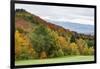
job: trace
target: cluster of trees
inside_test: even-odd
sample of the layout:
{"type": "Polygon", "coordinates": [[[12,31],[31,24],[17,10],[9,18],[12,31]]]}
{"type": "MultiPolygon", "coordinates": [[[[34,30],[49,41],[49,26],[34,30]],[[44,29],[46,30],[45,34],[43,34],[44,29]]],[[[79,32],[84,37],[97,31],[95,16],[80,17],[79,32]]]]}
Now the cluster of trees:
{"type": "MultiPolygon", "coordinates": [[[[44,24],[39,23],[35,23],[37,19],[38,18],[34,18],[32,19],[33,16],[29,17],[29,15],[29,13],[27,14],[28,16],[24,17],[25,18],[29,20],[27,21],[33,21],[31,22],[35,25],[33,25],[33,30],[31,32],[27,32],[27,33],[21,29],[19,30],[16,26],[15,35],[15,58],[16,60],[27,59],[39,59],[52,58],[57,57],[77,55],[93,55],[94,53],[94,43],[93,43],[94,41],[92,40],[80,38],[77,38],[71,34],[71,31],[64,31],[64,29],[60,28],[58,29],[60,30],[53,30],[53,26],[52,29],[47,26],[42,25],[44,24]],[[62,32],[63,31],[65,32],[62,32]]],[[[18,14],[16,14],[18,18],[20,14],[17,15],[18,14]]],[[[23,16],[25,14],[25,13],[22,15],[20,16],[23,16]]],[[[42,21],[37,21],[40,22],[44,22],[42,21]]],[[[20,12],[21,14],[21,11],[23,11],[22,9],[20,12]]],[[[24,12],[26,12],[25,10],[24,12]]]]}
{"type": "Polygon", "coordinates": [[[85,40],[84,40],[80,38],[81,39],[76,39],[75,42],[70,42],[73,41],[68,38],[70,37],[66,37],[66,38],[62,36],[59,36],[57,32],[50,29],[41,25],[39,26],[38,26],[31,32],[26,36],[27,35],[20,32],[17,30],[16,29],[15,36],[15,55],[16,59],[31,59],[35,58],[39,59],[40,57],[40,59],[44,58],[48,58],[57,57],[71,55],[93,55],[94,53],[93,45],[92,47],[88,47],[88,46],[85,40]]]}

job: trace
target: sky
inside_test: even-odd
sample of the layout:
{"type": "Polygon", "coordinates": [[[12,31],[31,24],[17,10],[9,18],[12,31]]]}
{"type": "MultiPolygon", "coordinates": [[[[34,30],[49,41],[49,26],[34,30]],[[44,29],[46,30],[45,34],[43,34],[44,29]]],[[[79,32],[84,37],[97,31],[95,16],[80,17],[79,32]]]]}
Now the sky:
{"type": "Polygon", "coordinates": [[[28,11],[33,14],[36,15],[45,20],[54,21],[69,22],[83,24],[94,25],[94,8],[85,8],[81,7],[83,8],[77,7],[69,7],[65,6],[67,7],[55,6],[41,5],[36,5],[22,4],[15,4],[15,9],[26,9],[24,10],[28,11]]]}

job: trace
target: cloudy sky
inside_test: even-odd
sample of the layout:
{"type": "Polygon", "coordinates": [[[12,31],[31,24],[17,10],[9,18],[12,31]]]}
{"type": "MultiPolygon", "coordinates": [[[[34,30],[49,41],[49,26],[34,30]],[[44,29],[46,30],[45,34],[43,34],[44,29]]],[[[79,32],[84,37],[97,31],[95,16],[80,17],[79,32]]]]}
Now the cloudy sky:
{"type": "Polygon", "coordinates": [[[72,7],[64,7],[54,6],[40,5],[36,5],[22,4],[15,4],[15,9],[19,8],[20,10],[20,8],[23,9],[24,9],[32,13],[33,14],[34,14],[42,18],[42,19],[56,21],[70,22],[84,24],[94,25],[94,8],[86,8],[72,7]]]}

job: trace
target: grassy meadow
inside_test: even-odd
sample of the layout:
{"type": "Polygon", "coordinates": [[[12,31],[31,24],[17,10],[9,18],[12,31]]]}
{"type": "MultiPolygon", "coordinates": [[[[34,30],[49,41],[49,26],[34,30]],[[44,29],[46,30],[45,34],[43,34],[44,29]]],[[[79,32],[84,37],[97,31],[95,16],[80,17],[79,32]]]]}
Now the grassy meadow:
{"type": "Polygon", "coordinates": [[[56,58],[46,59],[42,59],[28,60],[23,60],[15,61],[15,65],[17,66],[24,65],[30,65],[41,64],[45,64],[58,63],[64,63],[75,62],[79,62],[90,61],[94,61],[94,56],[63,56],[65,57],[56,58]]]}

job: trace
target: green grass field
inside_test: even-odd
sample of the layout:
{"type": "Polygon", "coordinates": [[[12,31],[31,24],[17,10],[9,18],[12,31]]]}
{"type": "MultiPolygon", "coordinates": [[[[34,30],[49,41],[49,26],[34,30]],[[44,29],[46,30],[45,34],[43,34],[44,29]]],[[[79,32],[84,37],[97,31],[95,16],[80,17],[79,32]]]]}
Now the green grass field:
{"type": "Polygon", "coordinates": [[[15,65],[17,66],[24,65],[31,65],[40,64],[44,64],[57,63],[62,63],[75,62],[79,62],[90,61],[94,61],[94,56],[69,56],[65,57],[57,58],[45,59],[41,59],[29,60],[25,60],[15,61],[15,65]]]}

